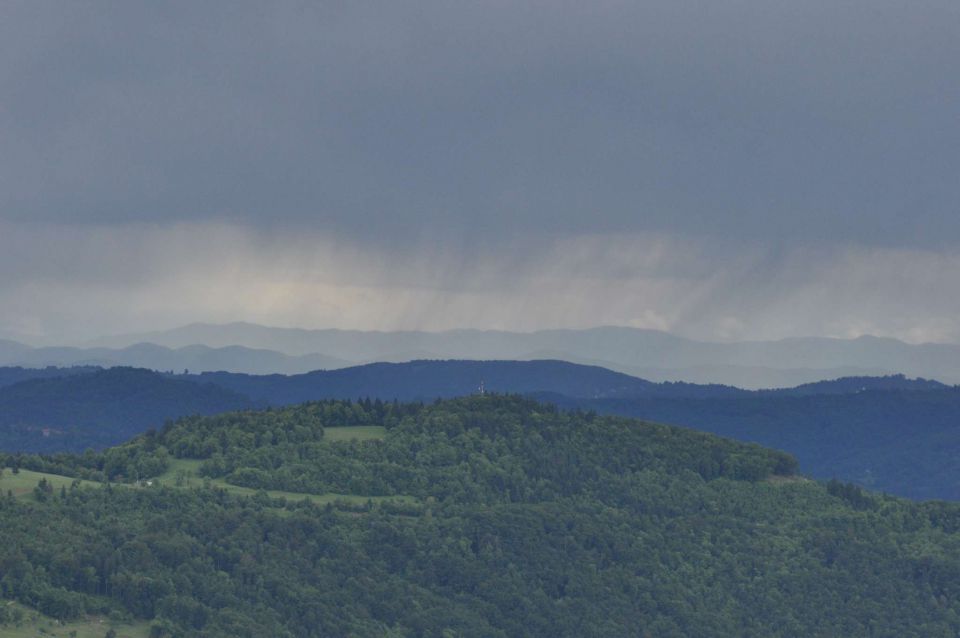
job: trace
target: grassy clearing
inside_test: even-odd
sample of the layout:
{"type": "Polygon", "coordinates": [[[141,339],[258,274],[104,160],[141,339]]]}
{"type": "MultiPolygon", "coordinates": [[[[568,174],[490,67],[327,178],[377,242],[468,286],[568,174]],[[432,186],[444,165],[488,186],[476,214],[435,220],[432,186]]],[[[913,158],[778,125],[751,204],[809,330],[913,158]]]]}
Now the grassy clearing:
{"type": "MultiPolygon", "coordinates": [[[[168,471],[152,480],[162,485],[182,488],[201,487],[208,483],[212,486],[221,488],[231,493],[246,496],[251,496],[257,493],[256,489],[232,485],[221,479],[204,479],[199,476],[199,468],[203,461],[195,459],[172,459],[168,471]]],[[[73,478],[21,469],[18,474],[13,474],[10,469],[6,468],[0,481],[0,490],[4,493],[10,489],[17,498],[32,498],[34,489],[42,478],[46,478],[57,491],[63,486],[69,487],[73,478]]],[[[416,502],[415,498],[403,496],[384,497],[329,493],[321,494],[296,493],[277,490],[267,490],[269,497],[297,501],[305,498],[322,505],[340,500],[356,504],[362,504],[368,501],[376,502],[389,501],[416,502]]],[[[381,439],[387,434],[385,428],[378,426],[344,426],[325,429],[324,438],[329,441],[336,442],[355,440],[361,441],[381,439]]],[[[100,483],[82,480],[81,487],[101,487],[100,483]]],[[[6,635],[0,631],[0,638],[6,635]]]]}
{"type": "Polygon", "coordinates": [[[362,441],[383,439],[386,435],[386,428],[379,426],[342,426],[340,427],[329,427],[324,429],[324,439],[333,442],[355,440],[362,441]]]}
{"type": "Polygon", "coordinates": [[[800,475],[793,475],[787,476],[773,475],[765,479],[765,482],[779,485],[786,484],[807,483],[812,482],[810,479],[800,475]]]}
{"type": "MultiPolygon", "coordinates": [[[[0,479],[0,490],[4,495],[9,489],[17,497],[32,497],[34,489],[42,478],[46,478],[53,486],[55,490],[65,487],[69,488],[74,479],[69,477],[21,469],[18,474],[14,474],[10,468],[4,468],[3,475],[0,479]]],[[[81,481],[81,486],[92,487],[99,487],[100,483],[88,481],[81,481]]]]}
{"type": "Polygon", "coordinates": [[[103,638],[110,628],[114,629],[118,638],[147,638],[150,626],[146,623],[116,623],[104,618],[92,617],[63,624],[36,611],[16,603],[0,600],[0,604],[11,610],[19,609],[24,620],[17,624],[12,623],[0,625],[0,638],[103,638]]]}
{"type": "MultiPolygon", "coordinates": [[[[232,485],[221,479],[205,479],[199,476],[199,468],[203,461],[195,459],[172,459],[168,470],[156,479],[163,485],[185,488],[200,487],[208,483],[212,486],[224,489],[228,492],[245,496],[252,496],[260,490],[232,485]]],[[[279,490],[265,490],[271,498],[284,498],[291,501],[298,501],[306,498],[315,503],[322,505],[340,500],[357,504],[362,504],[370,501],[375,503],[385,501],[416,502],[416,498],[405,496],[369,496],[331,493],[315,494],[288,492],[279,490]]]]}

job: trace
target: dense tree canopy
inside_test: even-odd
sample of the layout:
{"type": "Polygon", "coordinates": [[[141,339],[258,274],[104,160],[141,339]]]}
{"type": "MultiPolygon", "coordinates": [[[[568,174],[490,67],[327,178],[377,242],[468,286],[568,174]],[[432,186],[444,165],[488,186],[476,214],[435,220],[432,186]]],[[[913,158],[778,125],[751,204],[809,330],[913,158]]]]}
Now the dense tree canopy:
{"type": "Polygon", "coordinates": [[[6,462],[78,475],[97,473],[125,482],[162,472],[174,458],[202,459],[202,472],[213,479],[265,489],[407,496],[405,501],[319,506],[306,499],[276,499],[264,491],[243,497],[216,487],[179,488],[168,483],[53,490],[39,498],[0,498],[0,594],[61,618],[103,611],[152,620],[156,636],[612,636],[954,636],[960,627],[960,507],[943,503],[918,504],[872,494],[842,482],[820,484],[800,478],[789,455],[688,430],[590,414],[561,412],[549,406],[513,397],[483,396],[422,405],[327,401],[291,408],[186,419],[101,454],[52,457],[9,456],[6,462]],[[342,441],[330,434],[343,425],[381,426],[387,432],[378,440],[342,441]]]}

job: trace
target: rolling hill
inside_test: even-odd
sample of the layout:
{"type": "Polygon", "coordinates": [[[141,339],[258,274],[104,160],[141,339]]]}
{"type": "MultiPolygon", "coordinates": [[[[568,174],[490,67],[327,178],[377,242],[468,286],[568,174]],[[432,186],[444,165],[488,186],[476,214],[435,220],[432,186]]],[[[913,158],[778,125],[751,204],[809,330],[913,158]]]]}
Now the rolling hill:
{"type": "Polygon", "coordinates": [[[706,396],[731,396],[743,394],[742,390],[725,386],[704,386],[681,383],[655,383],[595,366],[587,366],[561,361],[508,361],[420,360],[403,363],[379,363],[291,376],[275,375],[259,376],[228,373],[204,373],[186,377],[219,385],[274,405],[285,405],[326,398],[358,398],[365,397],[406,401],[456,397],[480,392],[481,383],[488,392],[523,394],[537,392],[549,392],[575,397],[706,396]]]}
{"type": "Polygon", "coordinates": [[[97,367],[82,366],[63,368],[53,366],[42,368],[18,367],[0,367],[0,387],[8,386],[25,381],[36,379],[49,379],[68,376],[93,373],[101,369],[97,367]]]}
{"type": "Polygon", "coordinates": [[[957,634],[960,623],[960,505],[911,503],[838,482],[816,483],[795,475],[796,462],[786,454],[693,431],[620,418],[570,413],[516,397],[483,396],[419,405],[329,401],[276,410],[188,418],[97,455],[1,458],[8,480],[30,472],[37,487],[0,500],[0,562],[4,573],[0,595],[65,622],[96,616],[147,625],[153,637],[214,638],[357,636],[511,637],[742,636],[785,637],[822,635],[924,637],[957,634]],[[342,428],[379,428],[380,435],[360,441],[335,435],[342,428]],[[344,494],[341,500],[321,500],[326,493],[344,494]]]}
{"type": "Polygon", "coordinates": [[[35,368],[52,367],[136,367],[162,371],[213,371],[226,370],[240,373],[263,374],[275,373],[294,374],[315,370],[348,366],[350,362],[318,354],[293,356],[273,351],[232,345],[215,348],[203,345],[191,345],[175,348],[170,348],[149,343],[137,343],[121,348],[33,347],[8,342],[0,344],[0,366],[35,368]]]}
{"type": "Polygon", "coordinates": [[[322,399],[370,399],[431,402],[437,399],[476,394],[482,381],[487,392],[531,395],[567,408],[630,416],[690,427],[787,451],[797,456],[811,476],[827,479],[835,477],[902,496],[960,500],[960,399],[960,390],[932,381],[901,376],[841,379],[774,391],[749,391],[723,386],[704,386],[680,383],[654,383],[594,366],[584,366],[558,361],[418,361],[401,364],[382,363],[292,376],[221,373],[162,375],[146,371],[115,369],[77,376],[85,370],[72,370],[73,377],[40,379],[0,388],[0,450],[75,451],[112,445],[174,417],[261,405],[284,406],[322,399]]]}
{"type": "Polygon", "coordinates": [[[67,450],[80,451],[88,447],[100,448],[118,443],[151,427],[160,427],[167,420],[191,414],[214,414],[226,411],[254,407],[260,404],[229,390],[215,385],[169,378],[151,371],[128,368],[114,368],[81,374],[74,373],[59,377],[36,378],[0,388],[0,446],[6,450],[57,452],[67,450]]]}
{"type": "Polygon", "coordinates": [[[810,475],[826,479],[836,477],[890,493],[917,499],[960,499],[960,387],[940,390],[900,391],[864,391],[847,394],[760,395],[751,397],[684,399],[657,398],[643,399],[580,399],[544,394],[536,396],[569,409],[593,410],[600,413],[628,416],[686,426],[787,451],[795,455],[810,475]]]}
{"type": "Polygon", "coordinates": [[[509,361],[419,360],[402,363],[376,363],[335,370],[315,371],[300,375],[251,375],[221,372],[203,373],[178,377],[216,384],[274,405],[286,405],[327,398],[378,398],[386,400],[422,401],[468,395],[479,392],[482,383],[485,391],[517,394],[550,393],[578,399],[645,399],[649,398],[704,399],[740,398],[758,400],[768,397],[819,395],[847,395],[867,391],[932,391],[950,389],[946,384],[924,379],[910,379],[901,374],[879,377],[853,377],[821,381],[796,387],[754,391],[715,384],[705,385],[680,382],[653,382],[596,366],[589,366],[556,360],[509,361]]]}

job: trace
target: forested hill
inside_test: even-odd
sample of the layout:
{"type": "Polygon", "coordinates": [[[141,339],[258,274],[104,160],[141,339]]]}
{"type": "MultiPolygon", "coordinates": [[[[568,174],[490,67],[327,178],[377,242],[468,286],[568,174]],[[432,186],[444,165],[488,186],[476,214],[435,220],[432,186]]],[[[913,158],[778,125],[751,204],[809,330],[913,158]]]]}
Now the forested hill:
{"type": "Polygon", "coordinates": [[[98,371],[102,368],[94,367],[82,366],[63,368],[50,366],[41,368],[28,368],[16,366],[18,367],[0,367],[0,387],[11,385],[25,381],[37,379],[49,379],[82,374],[90,374],[98,371]]]}
{"type": "Polygon", "coordinates": [[[490,392],[527,393],[545,391],[576,397],[703,396],[732,396],[745,392],[728,386],[703,386],[681,383],[654,383],[599,367],[552,360],[524,361],[470,361],[458,360],[430,361],[425,360],[403,363],[377,363],[348,368],[288,376],[278,375],[257,376],[222,372],[193,375],[189,377],[217,384],[274,405],[285,405],[327,398],[380,398],[386,400],[428,400],[468,395],[479,391],[481,384],[490,392]]]}
{"type": "Polygon", "coordinates": [[[149,428],[162,426],[166,420],[193,414],[212,414],[244,408],[257,407],[257,403],[228,389],[213,385],[171,378],[146,370],[127,368],[113,368],[80,374],[75,368],[64,376],[32,379],[0,388],[0,450],[45,451],[80,450],[90,447],[103,447],[116,444],[149,428]]]}
{"type": "Polygon", "coordinates": [[[688,430],[559,410],[518,398],[487,396],[446,401],[429,406],[333,402],[185,420],[105,453],[55,458],[11,457],[1,485],[10,484],[12,497],[0,498],[0,594],[63,620],[85,615],[137,622],[147,635],[207,638],[356,636],[513,637],[849,636],[950,637],[960,631],[960,507],[941,503],[916,504],[870,494],[848,484],[808,482],[793,475],[795,463],[785,454],[688,430]],[[104,488],[31,472],[39,470],[141,483],[104,488]],[[36,489],[21,485],[24,476],[43,477],[36,489]]]}
{"type": "Polygon", "coordinates": [[[960,427],[960,391],[932,381],[899,376],[841,379],[776,391],[747,391],[729,387],[651,382],[596,367],[557,361],[418,361],[401,364],[373,364],[354,368],[290,376],[257,376],[238,374],[164,375],[136,369],[65,369],[70,378],[49,378],[56,371],[13,369],[8,376],[36,373],[43,378],[0,388],[0,451],[77,451],[114,445],[150,427],[160,427],[167,419],[193,414],[206,414],[258,405],[288,405],[325,398],[371,398],[432,401],[437,398],[478,393],[482,382],[487,392],[530,394],[569,408],[583,408],[687,426],[788,451],[799,457],[812,477],[849,480],[898,495],[920,498],[960,499],[960,427]]]}
{"type": "MultiPolygon", "coordinates": [[[[910,379],[901,374],[873,377],[854,376],[809,383],[790,388],[754,391],[753,395],[772,396],[802,396],[825,395],[852,394],[871,391],[932,391],[948,389],[952,387],[935,380],[919,378],[915,379],[910,379]]],[[[712,398],[704,395],[698,398],[712,398]]]]}
{"type": "MultiPolygon", "coordinates": [[[[902,375],[879,377],[849,377],[775,390],[749,391],[727,386],[669,382],[656,383],[599,367],[552,360],[522,361],[423,361],[402,363],[378,363],[333,370],[322,370],[296,375],[256,375],[222,372],[194,374],[164,374],[167,378],[211,383],[272,405],[286,405],[327,398],[380,398],[384,400],[428,400],[468,395],[479,391],[481,384],[490,392],[530,394],[541,392],[577,398],[603,399],[676,398],[732,398],[849,394],[872,390],[894,390],[929,391],[947,389],[947,385],[931,380],[906,378],[902,375]]],[[[0,388],[29,380],[48,379],[51,394],[61,387],[57,378],[99,372],[104,368],[89,367],[43,368],[0,367],[0,388]]],[[[120,379],[126,378],[132,389],[136,383],[155,382],[157,377],[120,367],[89,382],[93,389],[100,383],[116,386],[120,379]]]]}
{"type": "Polygon", "coordinates": [[[752,398],[835,394],[842,395],[871,390],[935,391],[950,387],[936,381],[893,375],[882,377],[854,377],[831,380],[784,389],[753,391],[720,385],[702,385],[680,382],[652,382],[599,367],[554,360],[514,361],[420,360],[403,363],[378,363],[333,370],[321,370],[299,375],[253,375],[217,372],[178,376],[213,383],[274,405],[286,405],[327,398],[380,398],[384,400],[429,400],[469,395],[478,392],[482,383],[487,391],[526,394],[542,392],[577,398],[602,399],[637,399],[658,398],[681,399],[752,398]]]}
{"type": "Polygon", "coordinates": [[[569,409],[583,409],[688,426],[720,435],[786,450],[795,455],[810,475],[822,478],[839,477],[874,489],[912,498],[960,500],[960,387],[925,391],[864,391],[851,394],[796,395],[760,395],[719,399],[580,399],[543,394],[537,396],[569,409]]]}

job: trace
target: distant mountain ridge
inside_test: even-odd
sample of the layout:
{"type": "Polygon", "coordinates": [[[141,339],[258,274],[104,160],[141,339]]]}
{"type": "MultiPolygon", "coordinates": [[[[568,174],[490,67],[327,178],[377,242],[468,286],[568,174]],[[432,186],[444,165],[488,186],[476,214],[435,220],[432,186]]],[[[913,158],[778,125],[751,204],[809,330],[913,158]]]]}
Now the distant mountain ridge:
{"type": "Polygon", "coordinates": [[[553,360],[521,361],[419,360],[403,363],[376,363],[335,370],[317,371],[299,375],[253,375],[219,372],[201,373],[184,377],[219,385],[273,405],[289,405],[312,400],[335,398],[374,398],[405,401],[456,397],[477,393],[482,386],[485,391],[516,394],[551,393],[577,399],[714,399],[823,394],[852,394],[867,390],[933,391],[949,388],[946,384],[924,379],[910,379],[901,374],[884,377],[857,377],[823,381],[791,388],[767,390],[748,390],[716,384],[703,385],[680,382],[653,382],[603,368],[553,360]]]}
{"type": "Polygon", "coordinates": [[[53,378],[92,373],[102,369],[98,367],[80,366],[65,368],[54,367],[36,368],[27,368],[26,367],[0,367],[0,387],[8,386],[25,381],[36,379],[40,379],[53,378]]]}
{"type": "MultiPolygon", "coordinates": [[[[217,372],[184,373],[167,371],[158,375],[176,380],[215,384],[274,405],[283,405],[327,398],[380,398],[386,400],[431,400],[478,393],[482,387],[487,392],[522,394],[546,392],[573,398],[594,399],[683,398],[691,399],[852,394],[867,391],[931,391],[951,388],[939,381],[895,375],[879,377],[846,377],[779,389],[751,390],[716,384],[694,384],[683,382],[655,382],[599,367],[554,360],[518,361],[417,360],[403,363],[377,363],[332,370],[318,370],[294,375],[217,372]]],[[[129,368],[103,368],[96,366],[78,366],[67,368],[48,367],[44,368],[0,367],[0,388],[31,380],[65,377],[129,368]]]]}
{"type": "Polygon", "coordinates": [[[522,361],[419,360],[403,363],[376,363],[335,370],[321,371],[289,376],[275,375],[259,376],[220,372],[203,373],[189,377],[216,384],[275,405],[286,405],[327,398],[375,398],[404,401],[448,398],[478,393],[481,388],[490,392],[523,394],[546,391],[579,398],[600,398],[658,396],[735,396],[745,391],[735,388],[716,385],[701,386],[683,383],[655,383],[595,366],[586,366],[563,361],[522,361]]]}
{"type": "Polygon", "coordinates": [[[841,478],[870,488],[916,499],[937,499],[960,500],[960,387],[923,390],[871,389],[848,393],[828,392],[821,394],[788,391],[739,397],[684,399],[657,397],[629,399],[578,399],[543,393],[533,396],[568,409],[592,410],[598,413],[634,417],[693,428],[726,437],[788,451],[796,457],[806,472],[818,478],[841,478]]]}
{"type": "Polygon", "coordinates": [[[864,336],[854,339],[820,338],[792,338],[775,341],[713,342],[695,341],[660,331],[620,327],[542,330],[528,333],[476,330],[454,330],[442,332],[397,331],[389,332],[325,329],[321,330],[275,328],[246,323],[216,324],[198,323],[167,331],[101,338],[87,345],[118,348],[145,341],[174,349],[198,343],[216,348],[237,345],[249,348],[271,350],[293,356],[317,353],[351,363],[407,361],[413,358],[440,359],[485,359],[528,360],[550,358],[596,365],[657,380],[687,380],[738,385],[754,388],[794,385],[837,376],[904,374],[960,384],[960,344],[910,344],[893,339],[864,336]]]}
{"type": "MultiPolygon", "coordinates": [[[[237,346],[211,347],[204,345],[189,345],[175,348],[149,343],[136,343],[121,348],[99,347],[34,347],[11,341],[0,341],[0,366],[29,368],[46,367],[140,367],[160,371],[227,372],[262,375],[274,374],[295,375],[325,369],[338,369],[363,364],[320,354],[290,355],[278,351],[237,346]]],[[[560,359],[580,364],[597,366],[658,382],[686,382],[704,385],[715,384],[731,385],[750,389],[791,387],[815,380],[855,376],[882,376],[891,374],[889,370],[846,367],[823,369],[777,369],[758,366],[715,365],[673,369],[647,366],[631,366],[613,362],[568,356],[552,351],[538,351],[518,359],[523,360],[560,359]]],[[[384,356],[380,362],[401,363],[419,359],[439,359],[421,351],[406,351],[384,356]]]]}
{"type": "Polygon", "coordinates": [[[960,389],[932,381],[899,376],[839,379],[779,390],[752,391],[726,386],[652,382],[602,368],[559,361],[446,361],[374,364],[298,375],[251,375],[232,373],[166,374],[127,368],[72,368],[58,373],[53,369],[0,369],[0,450],[61,451],[109,446],[174,417],[264,406],[284,406],[322,399],[371,399],[432,402],[436,399],[477,394],[482,383],[486,392],[525,394],[571,409],[632,416],[684,426],[783,449],[799,457],[805,469],[821,478],[837,477],[910,497],[960,499],[960,397],[960,389]]]}
{"type": "Polygon", "coordinates": [[[138,343],[121,348],[40,347],[36,348],[9,341],[0,343],[0,366],[17,367],[63,367],[84,366],[111,367],[115,366],[144,368],[161,371],[212,371],[223,370],[253,374],[296,374],[320,369],[339,368],[351,365],[350,362],[318,354],[293,356],[273,351],[233,345],[215,348],[204,345],[193,345],[171,348],[150,343],[138,343]]]}
{"type": "Polygon", "coordinates": [[[152,427],[162,426],[166,420],[194,414],[212,415],[227,411],[258,407],[262,404],[220,386],[174,378],[148,370],[118,367],[105,370],[73,369],[58,377],[49,376],[51,370],[37,371],[41,376],[0,387],[0,448],[11,451],[32,451],[55,452],[68,450],[81,451],[89,447],[99,448],[112,445],[152,427]]]}
{"type": "Polygon", "coordinates": [[[951,387],[938,381],[922,378],[908,379],[903,374],[877,377],[867,376],[851,376],[803,384],[794,387],[769,390],[760,390],[756,392],[761,395],[801,396],[851,394],[865,392],[888,391],[924,391],[943,390],[951,387]]]}

